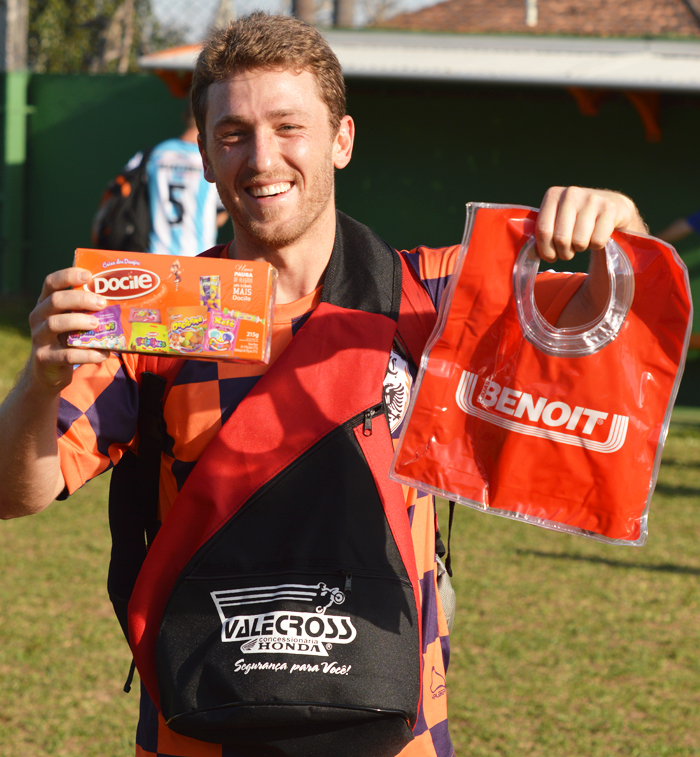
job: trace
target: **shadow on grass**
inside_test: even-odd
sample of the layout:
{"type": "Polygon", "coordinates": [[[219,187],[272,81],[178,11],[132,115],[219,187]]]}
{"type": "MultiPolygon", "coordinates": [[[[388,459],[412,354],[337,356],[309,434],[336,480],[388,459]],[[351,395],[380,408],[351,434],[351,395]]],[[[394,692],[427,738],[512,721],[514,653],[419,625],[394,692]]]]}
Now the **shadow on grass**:
{"type": "Polygon", "coordinates": [[[662,462],[662,468],[694,468],[700,466],[700,460],[694,461],[683,460],[679,460],[673,457],[665,457],[662,462]]]}
{"type": "Polygon", "coordinates": [[[607,566],[631,569],[636,569],[657,572],[673,573],[691,575],[700,575],[700,568],[665,563],[656,565],[633,562],[628,562],[608,559],[595,556],[591,556],[577,555],[565,553],[553,553],[536,550],[527,550],[517,549],[516,554],[524,556],[532,556],[552,559],[585,562],[607,565],[607,566]]]}
{"type": "Polygon", "coordinates": [[[700,496],[700,489],[696,487],[676,486],[657,483],[655,490],[655,493],[660,493],[669,496],[677,496],[681,497],[686,496],[700,496]]]}

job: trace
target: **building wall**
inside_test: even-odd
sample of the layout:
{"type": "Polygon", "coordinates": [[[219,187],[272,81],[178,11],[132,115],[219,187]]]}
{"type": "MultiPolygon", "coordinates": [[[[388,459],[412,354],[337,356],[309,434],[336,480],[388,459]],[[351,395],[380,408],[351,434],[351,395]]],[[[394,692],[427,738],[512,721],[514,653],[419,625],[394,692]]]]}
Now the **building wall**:
{"type": "MultiPolygon", "coordinates": [[[[466,201],[538,205],[547,186],[573,184],[613,188],[633,196],[653,231],[681,214],[700,208],[699,168],[700,97],[665,97],[662,106],[663,141],[653,144],[646,142],[641,121],[627,100],[614,95],[594,118],[581,116],[571,96],[561,91],[474,87],[453,88],[392,86],[387,83],[349,82],[349,110],[358,125],[355,151],[350,166],[337,174],[338,206],[377,229],[395,246],[451,243],[461,238],[466,201]]],[[[30,87],[29,150],[27,170],[29,210],[28,227],[30,251],[27,283],[33,291],[54,262],[69,260],[73,247],[89,243],[89,223],[106,182],[137,150],[180,132],[184,102],[171,97],[162,83],[153,76],[75,76],[47,75],[32,77],[30,87]]],[[[700,247],[699,239],[691,241],[690,248],[700,247]]]]}
{"type": "Polygon", "coordinates": [[[700,97],[664,97],[662,103],[663,139],[658,143],[646,142],[642,122],[628,100],[613,94],[596,117],[582,117],[569,93],[557,90],[484,87],[403,89],[350,83],[349,108],[357,123],[356,151],[350,166],[339,175],[339,205],[348,207],[399,245],[413,245],[418,241],[438,245],[461,238],[465,201],[539,205],[547,186],[571,184],[615,189],[633,196],[653,231],[679,215],[700,208],[700,148],[697,137],[700,122],[700,97]]]}

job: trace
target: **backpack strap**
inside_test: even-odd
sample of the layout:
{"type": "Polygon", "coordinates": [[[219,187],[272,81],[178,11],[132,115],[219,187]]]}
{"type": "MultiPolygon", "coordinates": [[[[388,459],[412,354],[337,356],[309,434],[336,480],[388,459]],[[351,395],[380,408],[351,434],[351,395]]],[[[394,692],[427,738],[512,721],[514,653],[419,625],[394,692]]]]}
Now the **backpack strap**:
{"type": "Polygon", "coordinates": [[[109,493],[109,522],[112,539],[112,546],[108,576],[108,592],[119,622],[128,642],[127,607],[135,583],[148,549],[158,530],[158,508],[161,453],[164,445],[165,429],[163,419],[163,404],[183,363],[182,359],[149,357],[142,358],[139,388],[139,408],[137,421],[138,455],[128,448],[112,471],[109,493]]]}

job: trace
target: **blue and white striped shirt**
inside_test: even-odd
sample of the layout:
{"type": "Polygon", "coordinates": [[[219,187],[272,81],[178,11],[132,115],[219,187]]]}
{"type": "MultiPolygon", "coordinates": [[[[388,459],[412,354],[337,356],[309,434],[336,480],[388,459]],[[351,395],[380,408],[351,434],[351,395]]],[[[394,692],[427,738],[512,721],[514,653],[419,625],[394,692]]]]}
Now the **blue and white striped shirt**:
{"type": "Polygon", "coordinates": [[[193,256],[215,245],[217,240],[216,211],[223,210],[215,186],[204,179],[201,159],[197,144],[174,138],[160,143],[152,150],[146,166],[152,222],[148,252],[184,256],[193,256]]]}

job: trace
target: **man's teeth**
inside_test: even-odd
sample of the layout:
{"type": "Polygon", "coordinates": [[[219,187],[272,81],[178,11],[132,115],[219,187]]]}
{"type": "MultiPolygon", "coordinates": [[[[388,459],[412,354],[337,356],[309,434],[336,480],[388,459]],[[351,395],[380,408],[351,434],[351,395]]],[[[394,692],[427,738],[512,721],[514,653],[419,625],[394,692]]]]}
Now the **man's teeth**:
{"type": "Polygon", "coordinates": [[[274,195],[288,191],[292,186],[291,182],[283,182],[275,184],[263,186],[255,186],[250,188],[250,193],[255,197],[265,197],[274,195]]]}

